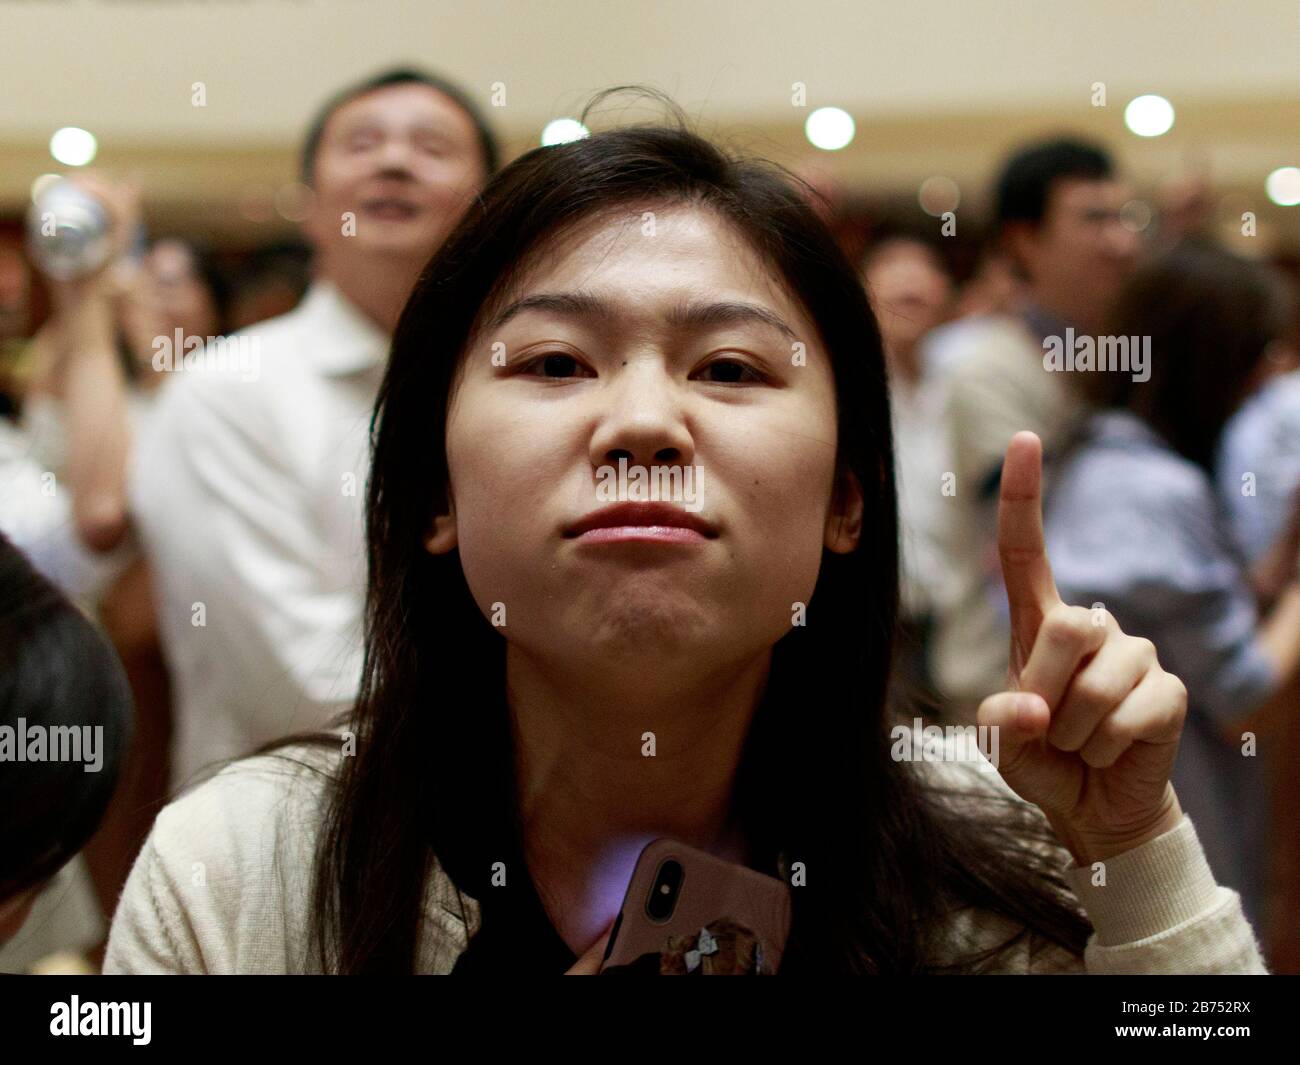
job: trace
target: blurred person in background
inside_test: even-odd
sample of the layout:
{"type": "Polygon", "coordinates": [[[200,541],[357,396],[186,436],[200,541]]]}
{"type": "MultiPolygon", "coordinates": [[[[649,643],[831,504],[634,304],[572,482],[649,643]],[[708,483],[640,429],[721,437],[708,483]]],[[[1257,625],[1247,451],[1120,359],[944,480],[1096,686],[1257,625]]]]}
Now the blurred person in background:
{"type": "MultiPolygon", "coordinates": [[[[208,249],[179,237],[154,240],[136,263],[122,250],[91,276],[70,281],[47,279],[55,310],[34,339],[28,359],[30,379],[21,398],[20,423],[36,459],[59,477],[70,476],[79,514],[78,527],[82,541],[93,551],[111,552],[129,532],[125,458],[132,437],[140,433],[165,374],[156,358],[159,337],[171,343],[175,334],[206,339],[222,335],[229,290],[208,249]]],[[[74,180],[96,194],[114,213],[113,234],[123,250],[139,215],[139,191],[97,175],[78,175],[74,180]]]]}
{"type": "MultiPolygon", "coordinates": [[[[973,274],[955,290],[948,320],[932,329],[925,338],[924,346],[926,367],[935,377],[945,378],[956,360],[964,356],[972,344],[987,336],[990,318],[1005,318],[1015,314],[1023,301],[1023,283],[1013,269],[1007,255],[996,247],[988,246],[981,251],[973,274]]],[[[946,399],[943,416],[946,422],[946,399]]]]}
{"type": "Polygon", "coordinates": [[[232,331],[242,329],[262,321],[288,313],[300,302],[310,282],[310,248],[299,241],[283,241],[257,248],[246,257],[235,273],[229,315],[229,326],[232,331]]]}
{"type": "Polygon", "coordinates": [[[949,368],[947,423],[953,449],[956,483],[947,541],[952,583],[949,605],[937,619],[929,665],[953,718],[971,722],[980,700],[1003,685],[1007,669],[1008,623],[994,549],[995,505],[1004,451],[1014,432],[1030,429],[1042,438],[1047,462],[1082,414],[1082,404],[1065,375],[1044,367],[1044,338],[1064,336],[1068,327],[1083,335],[1100,330],[1119,288],[1137,261],[1140,247],[1137,237],[1122,224],[1120,211],[1129,194],[1104,149],[1072,138],[1034,143],[1014,154],[1003,168],[996,187],[996,220],[1000,242],[1023,281],[1017,314],[974,319],[946,340],[943,361],[949,368]]]}
{"type": "Polygon", "coordinates": [[[171,375],[131,479],[133,505],[157,575],[161,628],[177,696],[171,779],[177,786],[194,778],[204,767],[300,728],[318,728],[354,699],[361,675],[364,555],[362,506],[368,469],[368,423],[385,366],[390,335],[416,276],[498,164],[496,142],[474,105],[458,88],[429,73],[396,69],[345,89],[325,106],[310,128],[302,153],[302,180],[313,191],[313,208],[302,229],[315,254],[312,284],[299,306],[278,318],[255,325],[231,338],[252,355],[251,374],[204,366],[171,375]]]}
{"type": "MultiPolygon", "coordinates": [[[[8,539],[0,535],[0,798],[0,949],[0,971],[29,970],[41,954],[19,933],[30,916],[33,926],[50,918],[42,904],[69,892],[68,873],[71,861],[93,835],[109,803],[127,755],[132,731],[131,692],[120,663],[102,632],[21,554],[8,539]]],[[[91,968],[82,957],[58,963],[58,969],[84,972],[91,968]]]]}
{"type": "MultiPolygon", "coordinates": [[[[172,733],[171,684],[163,654],[151,572],[147,560],[137,552],[121,576],[112,584],[99,604],[99,616],[126,670],[136,704],[136,737],[116,795],[97,834],[84,852],[106,914],[111,914],[136,854],[167,794],[168,754],[172,733]]],[[[196,242],[174,237],[155,240],[143,257],[122,310],[121,329],[130,360],[130,393],[136,413],[133,439],[143,433],[159,388],[169,375],[155,365],[159,337],[215,338],[223,335],[229,298],[228,286],[209,249],[196,242]]]]}
{"type": "MultiPolygon", "coordinates": [[[[1216,484],[1235,539],[1247,562],[1258,568],[1283,567],[1295,561],[1277,546],[1293,542],[1300,516],[1296,501],[1300,488],[1300,371],[1295,368],[1300,347],[1300,322],[1297,318],[1290,345],[1273,343],[1268,356],[1279,372],[1233,416],[1223,434],[1216,466],[1216,484]]],[[[1273,809],[1277,829],[1273,837],[1273,951],[1279,971],[1300,972],[1300,831],[1288,830],[1300,808],[1300,774],[1275,774],[1273,809]]],[[[1300,716],[1293,716],[1286,724],[1276,763],[1286,765],[1300,763],[1300,716]]],[[[1293,303],[1300,311],[1300,293],[1293,284],[1293,303]]]]}
{"type": "Polygon", "coordinates": [[[172,237],[154,240],[142,260],[131,298],[127,301],[123,316],[123,328],[133,363],[133,383],[142,391],[153,392],[167,378],[154,364],[158,337],[173,337],[178,329],[184,337],[214,338],[226,333],[231,296],[229,284],[209,248],[198,242],[172,237]]]}
{"type": "Polygon", "coordinates": [[[1277,541],[1287,522],[1295,516],[1294,499],[1300,488],[1300,367],[1296,367],[1296,353],[1300,348],[1300,329],[1295,329],[1290,344],[1276,343],[1268,355],[1278,372],[1233,415],[1223,433],[1216,463],[1216,484],[1236,542],[1250,563],[1259,560],[1277,541]]]}
{"type": "Polygon", "coordinates": [[[946,265],[937,252],[922,240],[900,236],[885,239],[867,251],[861,272],[881,329],[890,387],[900,519],[902,574],[899,654],[903,674],[923,690],[930,688],[925,669],[925,643],[933,616],[951,586],[942,540],[948,518],[943,509],[952,500],[941,493],[944,475],[954,467],[943,421],[945,402],[943,378],[926,361],[922,340],[944,319],[950,308],[953,287],[946,265]]]}
{"type": "MultiPolygon", "coordinates": [[[[53,312],[33,339],[26,356],[28,382],[21,398],[20,423],[35,460],[68,488],[78,539],[89,551],[106,554],[123,545],[129,531],[125,482],[130,433],[129,398],[119,329],[124,298],[133,278],[129,248],[136,235],[140,214],[140,189],[135,185],[88,172],[69,179],[104,204],[110,220],[111,248],[102,266],[87,274],[66,280],[47,279],[53,312]]],[[[124,564],[128,551],[118,553],[124,564]]]]}
{"type": "Polygon", "coordinates": [[[13,417],[17,410],[17,399],[23,385],[17,375],[30,333],[32,288],[30,268],[21,250],[13,244],[0,243],[0,418],[13,417]]]}
{"type": "Polygon", "coordinates": [[[122,487],[128,434],[123,363],[112,331],[116,286],[101,272],[100,276],[50,286],[54,310],[47,325],[33,337],[10,337],[6,353],[6,387],[12,416],[0,416],[0,530],[26,552],[36,566],[74,600],[92,609],[126,564],[130,551],[117,549],[126,529],[122,487]],[[45,424],[46,440],[38,440],[22,417],[32,396],[45,424]]]}
{"type": "Polygon", "coordinates": [[[21,403],[20,435],[9,448],[24,452],[10,472],[9,485],[30,508],[25,527],[9,526],[48,574],[100,621],[126,669],[138,714],[133,746],[99,833],[85,849],[85,861],[105,916],[110,916],[136,853],[166,795],[166,758],[171,729],[169,682],[160,644],[149,569],[131,529],[126,496],[126,472],[132,443],[142,432],[163,374],[155,365],[156,340],[180,335],[207,338],[220,334],[227,296],[225,282],[206,249],[175,237],[155,241],[136,262],[128,251],[140,218],[140,189],[98,174],[79,174],[74,180],[107,206],[112,226],[112,250],[105,264],[90,275],[67,282],[46,278],[54,310],[30,346],[30,382],[21,403]],[[39,478],[51,478],[55,487],[66,484],[75,523],[66,523],[61,507],[33,490],[39,478]]]}
{"type": "MultiPolygon", "coordinates": [[[[1094,371],[1080,381],[1098,409],[1065,454],[1046,504],[1046,535],[1058,589],[1069,600],[1109,610],[1125,630],[1155,641],[1163,663],[1184,680],[1188,690],[1188,717],[1173,774],[1176,789],[1198,829],[1216,877],[1240,891],[1247,914],[1262,929],[1270,827],[1268,778],[1281,726],[1300,706],[1300,524],[1293,513],[1269,551],[1252,568],[1237,549],[1212,480],[1215,451],[1227,420],[1272,373],[1290,327],[1289,292],[1266,268],[1210,246],[1188,242],[1159,256],[1133,276],[1114,313],[1112,335],[1150,338],[1149,381],[1135,381],[1130,373],[1094,371]]],[[[1084,705],[1113,687],[1113,665],[1098,658],[1081,676],[1072,699],[1084,705]]]]}
{"type": "Polygon", "coordinates": [[[994,315],[1013,315],[1021,301],[1022,283],[1007,255],[997,248],[985,248],[980,255],[974,273],[961,287],[957,295],[954,318],[962,319],[994,315]]]}

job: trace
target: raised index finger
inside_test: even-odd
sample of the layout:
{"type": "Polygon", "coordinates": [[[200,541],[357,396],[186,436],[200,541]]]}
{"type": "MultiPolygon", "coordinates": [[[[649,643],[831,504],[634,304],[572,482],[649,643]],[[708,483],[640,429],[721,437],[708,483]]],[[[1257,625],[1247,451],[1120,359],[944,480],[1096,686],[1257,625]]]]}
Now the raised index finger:
{"type": "Polygon", "coordinates": [[[1013,437],[1006,452],[1002,473],[998,515],[998,547],[1010,611],[1013,638],[1027,655],[1046,612],[1061,601],[1054,582],[1046,552],[1042,515],[1042,448],[1040,439],[1031,432],[1020,432],[1013,437]]]}

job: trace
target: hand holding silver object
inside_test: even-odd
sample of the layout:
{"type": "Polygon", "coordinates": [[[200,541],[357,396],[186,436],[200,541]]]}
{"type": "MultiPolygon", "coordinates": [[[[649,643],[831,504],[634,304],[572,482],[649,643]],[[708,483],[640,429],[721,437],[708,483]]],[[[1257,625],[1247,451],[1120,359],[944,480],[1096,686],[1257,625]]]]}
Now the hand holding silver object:
{"type": "Polygon", "coordinates": [[[67,281],[92,274],[106,263],[113,250],[113,219],[107,206],[97,197],[70,179],[61,178],[52,182],[36,196],[28,215],[27,230],[29,249],[39,269],[53,280],[67,281]]]}

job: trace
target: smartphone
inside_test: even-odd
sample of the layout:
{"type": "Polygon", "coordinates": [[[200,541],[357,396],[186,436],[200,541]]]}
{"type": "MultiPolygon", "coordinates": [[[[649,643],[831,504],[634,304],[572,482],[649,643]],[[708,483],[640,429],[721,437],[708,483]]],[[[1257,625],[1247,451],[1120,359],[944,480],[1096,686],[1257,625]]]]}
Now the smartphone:
{"type": "Polygon", "coordinates": [[[782,881],[663,837],[648,844],[640,854],[611,933],[600,974],[655,975],[771,975],[777,972],[788,935],[791,917],[790,888],[782,881]]]}

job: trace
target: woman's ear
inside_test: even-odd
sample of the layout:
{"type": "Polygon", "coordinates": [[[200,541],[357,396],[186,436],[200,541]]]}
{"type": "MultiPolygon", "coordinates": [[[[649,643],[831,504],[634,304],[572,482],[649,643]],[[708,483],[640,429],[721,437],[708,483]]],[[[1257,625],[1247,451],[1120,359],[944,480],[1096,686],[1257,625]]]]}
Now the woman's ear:
{"type": "Polygon", "coordinates": [[[864,497],[860,482],[852,471],[847,471],[843,476],[832,502],[832,509],[828,515],[825,530],[825,547],[833,552],[844,554],[850,553],[856,549],[861,536],[864,505],[864,497]]]}
{"type": "Polygon", "coordinates": [[[449,505],[449,513],[435,515],[424,542],[429,553],[437,555],[448,553],[457,546],[457,536],[454,502],[449,505]]]}

